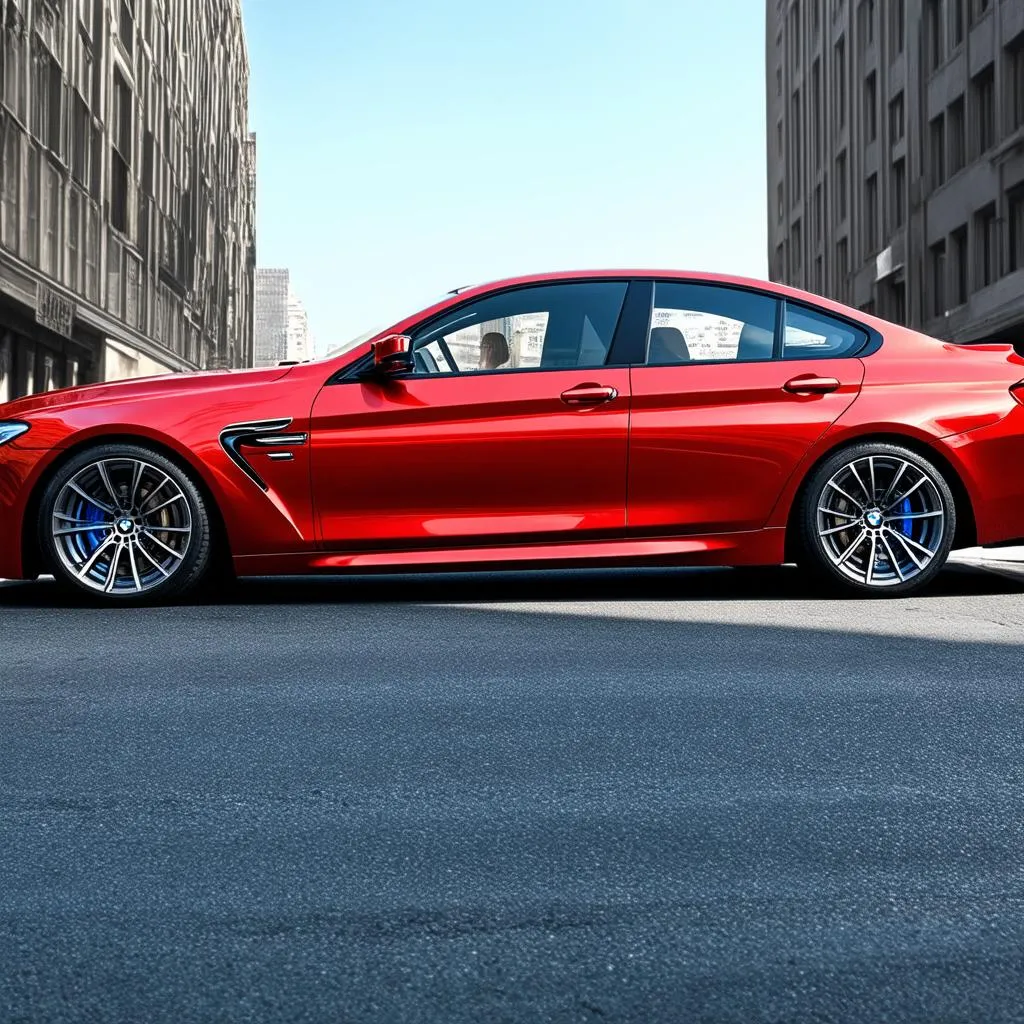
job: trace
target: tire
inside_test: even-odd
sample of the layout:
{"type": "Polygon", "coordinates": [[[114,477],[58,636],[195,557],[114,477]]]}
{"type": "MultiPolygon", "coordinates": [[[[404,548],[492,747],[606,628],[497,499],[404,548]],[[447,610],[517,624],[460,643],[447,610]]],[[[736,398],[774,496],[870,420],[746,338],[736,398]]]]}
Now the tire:
{"type": "Polygon", "coordinates": [[[44,559],[60,585],[108,604],[123,605],[160,603],[181,597],[198,586],[211,567],[212,530],[206,503],[190,476],[165,456],[141,444],[110,443],[83,450],[59,467],[47,484],[42,495],[37,529],[44,559]]]}
{"type": "Polygon", "coordinates": [[[926,587],[944,567],[952,547],[957,525],[955,500],[943,473],[927,457],[895,444],[867,442],[847,447],[833,454],[813,473],[803,490],[797,517],[799,565],[827,587],[855,594],[885,597],[907,596],[926,587]]]}

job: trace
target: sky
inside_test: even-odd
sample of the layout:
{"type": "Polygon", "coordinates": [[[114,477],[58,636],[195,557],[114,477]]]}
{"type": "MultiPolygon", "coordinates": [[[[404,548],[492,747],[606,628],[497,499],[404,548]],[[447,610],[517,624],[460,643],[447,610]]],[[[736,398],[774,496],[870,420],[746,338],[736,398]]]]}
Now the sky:
{"type": "Polygon", "coordinates": [[[767,276],[764,0],[335,0],[242,0],[250,60],[250,123],[257,136],[257,263],[291,270],[293,288],[304,303],[321,353],[373,328],[386,327],[455,288],[523,273],[572,269],[640,267],[725,271],[757,277],[767,276]]]}

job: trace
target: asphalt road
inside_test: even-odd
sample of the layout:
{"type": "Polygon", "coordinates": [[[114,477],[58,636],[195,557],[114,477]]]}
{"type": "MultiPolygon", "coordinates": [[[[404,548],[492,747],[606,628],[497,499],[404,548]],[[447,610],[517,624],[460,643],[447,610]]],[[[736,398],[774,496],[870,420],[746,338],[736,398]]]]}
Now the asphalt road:
{"type": "Polygon", "coordinates": [[[50,1021],[611,1022],[966,1021],[985,1024],[1024,1019],[1024,579],[964,569],[947,571],[928,595],[900,602],[818,600],[792,571],[618,574],[246,583],[228,604],[112,612],[64,603],[51,584],[0,585],[0,1021],[50,1021]]]}

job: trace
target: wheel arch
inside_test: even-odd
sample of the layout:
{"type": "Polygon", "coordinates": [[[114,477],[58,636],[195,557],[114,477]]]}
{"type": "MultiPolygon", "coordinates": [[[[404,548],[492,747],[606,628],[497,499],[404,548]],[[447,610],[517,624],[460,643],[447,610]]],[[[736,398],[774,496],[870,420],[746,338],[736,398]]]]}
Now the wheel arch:
{"type": "Polygon", "coordinates": [[[59,469],[74,457],[89,449],[109,444],[130,444],[149,449],[169,460],[188,476],[206,503],[212,534],[212,557],[215,570],[218,574],[233,574],[229,535],[221,508],[211,487],[198,467],[175,446],[145,434],[135,434],[125,431],[115,431],[110,433],[92,434],[61,450],[35,481],[26,504],[22,521],[22,569],[29,579],[47,570],[36,524],[38,520],[42,498],[47,486],[59,469]]]}
{"type": "Polygon", "coordinates": [[[798,537],[797,519],[806,488],[820,466],[839,451],[866,443],[881,443],[901,446],[931,461],[942,474],[954,497],[957,526],[953,544],[954,549],[975,546],[977,538],[977,530],[974,506],[969,492],[959,472],[947,456],[937,447],[917,437],[897,432],[877,431],[855,436],[847,436],[828,447],[806,468],[796,489],[786,518],[785,557],[787,562],[796,560],[798,537]]]}

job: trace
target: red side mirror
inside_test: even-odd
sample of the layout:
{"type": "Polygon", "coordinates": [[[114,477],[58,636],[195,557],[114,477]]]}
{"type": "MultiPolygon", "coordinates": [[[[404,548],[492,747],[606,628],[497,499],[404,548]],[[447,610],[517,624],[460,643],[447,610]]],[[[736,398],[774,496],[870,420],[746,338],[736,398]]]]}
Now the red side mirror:
{"type": "Polygon", "coordinates": [[[411,337],[396,334],[387,336],[373,343],[372,347],[374,362],[374,369],[376,373],[389,376],[410,372],[415,368],[411,350],[411,337]]]}

